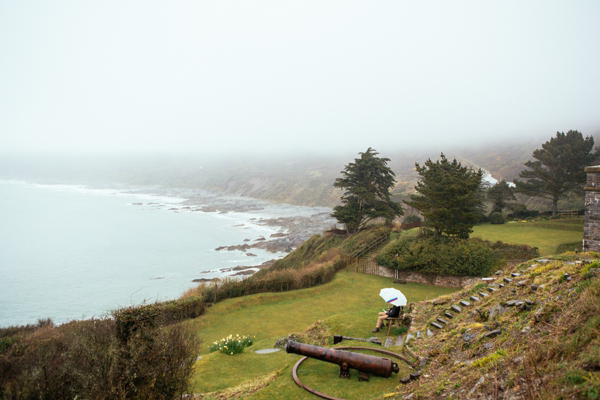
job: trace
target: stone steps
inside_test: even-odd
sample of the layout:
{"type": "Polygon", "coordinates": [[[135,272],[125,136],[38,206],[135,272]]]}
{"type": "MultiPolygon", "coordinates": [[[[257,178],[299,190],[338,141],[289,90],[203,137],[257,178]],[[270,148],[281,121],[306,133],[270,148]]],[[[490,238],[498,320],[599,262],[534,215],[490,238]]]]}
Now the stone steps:
{"type": "MultiPolygon", "coordinates": [[[[503,288],[506,284],[502,283],[497,285],[491,282],[496,278],[481,278],[486,282],[490,282],[488,285],[487,290],[489,294],[482,291],[477,292],[478,296],[472,295],[468,298],[471,301],[463,300],[458,301],[460,305],[451,305],[449,309],[444,311],[443,315],[437,317],[435,321],[430,322],[430,325],[439,330],[443,329],[448,323],[448,321],[443,319],[442,316],[452,320],[454,316],[450,311],[457,313],[463,312],[461,307],[471,307],[471,302],[475,303],[492,295],[497,291],[503,288]]],[[[507,284],[511,284],[512,279],[504,276],[503,281],[507,284]]],[[[513,306],[522,304],[524,302],[510,301],[511,305],[513,306]]],[[[516,272],[511,274],[512,278],[517,277],[522,275],[516,272]]],[[[494,275],[502,275],[497,273],[494,275]]]]}

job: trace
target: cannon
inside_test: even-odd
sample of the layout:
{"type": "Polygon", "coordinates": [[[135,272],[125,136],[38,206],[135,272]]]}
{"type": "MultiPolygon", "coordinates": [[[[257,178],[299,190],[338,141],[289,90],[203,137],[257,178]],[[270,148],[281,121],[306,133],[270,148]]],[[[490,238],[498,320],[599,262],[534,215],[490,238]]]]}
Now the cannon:
{"type": "Polygon", "coordinates": [[[351,368],[359,371],[359,380],[367,380],[369,373],[379,376],[387,378],[391,376],[392,372],[399,373],[399,365],[388,358],[368,355],[341,350],[327,348],[299,343],[289,340],[285,348],[287,353],[293,353],[327,362],[336,364],[340,366],[340,370],[339,377],[351,378],[349,371],[351,368]]]}

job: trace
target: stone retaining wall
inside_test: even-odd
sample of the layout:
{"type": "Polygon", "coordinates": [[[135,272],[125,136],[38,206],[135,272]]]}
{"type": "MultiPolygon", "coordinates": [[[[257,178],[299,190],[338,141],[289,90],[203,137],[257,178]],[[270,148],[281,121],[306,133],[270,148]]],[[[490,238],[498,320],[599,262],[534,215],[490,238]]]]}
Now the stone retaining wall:
{"type": "Polygon", "coordinates": [[[466,276],[462,277],[454,276],[448,276],[432,274],[426,274],[413,271],[406,271],[398,270],[382,266],[379,266],[379,275],[409,282],[419,283],[450,287],[456,287],[458,288],[481,281],[481,277],[472,277],[466,276]]]}
{"type": "Polygon", "coordinates": [[[583,242],[583,252],[596,251],[600,251],[600,166],[592,166],[584,169],[587,174],[587,180],[586,185],[584,188],[586,193],[585,198],[585,216],[583,242]]]}

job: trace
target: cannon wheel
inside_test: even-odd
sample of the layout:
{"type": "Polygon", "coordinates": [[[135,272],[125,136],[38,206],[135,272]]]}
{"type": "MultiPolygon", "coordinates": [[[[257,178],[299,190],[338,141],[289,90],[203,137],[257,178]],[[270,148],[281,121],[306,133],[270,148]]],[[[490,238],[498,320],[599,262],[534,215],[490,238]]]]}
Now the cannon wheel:
{"type": "MultiPolygon", "coordinates": [[[[346,400],[344,399],[335,397],[327,395],[316,390],[302,383],[299,378],[297,374],[298,367],[309,357],[304,356],[295,364],[292,371],[292,375],[295,382],[298,386],[320,397],[325,399],[336,400],[346,400]]],[[[413,364],[409,360],[398,354],[385,350],[367,347],[341,346],[343,347],[337,347],[334,349],[345,350],[366,350],[373,351],[388,355],[399,359],[405,362],[414,368],[413,364]]]]}

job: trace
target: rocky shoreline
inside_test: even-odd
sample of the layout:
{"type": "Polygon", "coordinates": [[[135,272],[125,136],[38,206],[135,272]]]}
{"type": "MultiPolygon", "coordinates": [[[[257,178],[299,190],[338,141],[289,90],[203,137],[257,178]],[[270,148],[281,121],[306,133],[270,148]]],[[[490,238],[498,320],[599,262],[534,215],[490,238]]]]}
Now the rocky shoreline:
{"type": "MultiPolygon", "coordinates": [[[[266,218],[260,216],[249,218],[247,222],[234,225],[234,227],[247,228],[249,224],[274,228],[278,231],[266,237],[262,236],[256,239],[246,238],[242,243],[219,246],[214,251],[239,251],[250,257],[257,257],[250,249],[260,249],[272,253],[289,253],[311,237],[335,226],[336,220],[331,217],[331,209],[324,207],[307,207],[280,205],[261,200],[238,196],[222,195],[201,190],[187,189],[156,189],[139,191],[140,193],[170,197],[187,199],[179,204],[153,202],[145,203],[133,203],[132,205],[148,207],[152,209],[166,209],[170,211],[179,213],[190,212],[201,212],[225,214],[232,212],[239,213],[257,213],[264,212],[269,215],[285,214],[283,216],[266,218]]],[[[243,265],[232,268],[225,268],[203,272],[224,274],[234,272],[226,276],[234,276],[245,277],[253,274],[260,269],[267,268],[276,260],[272,259],[259,265],[243,265]]],[[[200,278],[192,280],[199,283],[219,280],[219,278],[200,278]]]]}

